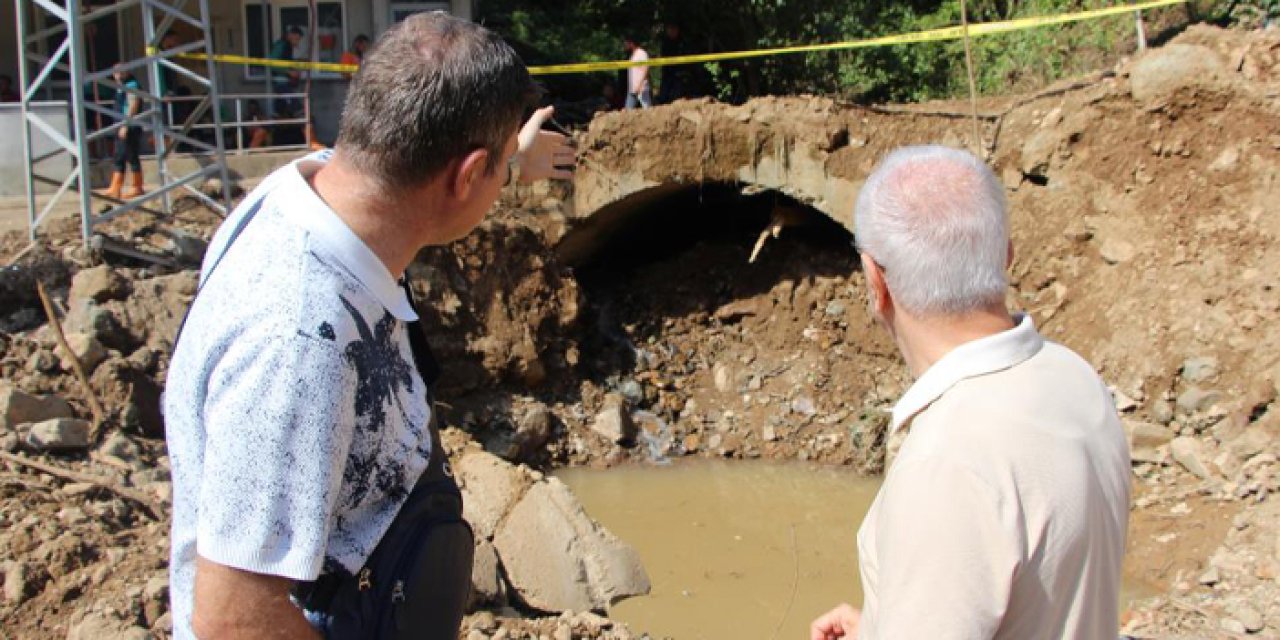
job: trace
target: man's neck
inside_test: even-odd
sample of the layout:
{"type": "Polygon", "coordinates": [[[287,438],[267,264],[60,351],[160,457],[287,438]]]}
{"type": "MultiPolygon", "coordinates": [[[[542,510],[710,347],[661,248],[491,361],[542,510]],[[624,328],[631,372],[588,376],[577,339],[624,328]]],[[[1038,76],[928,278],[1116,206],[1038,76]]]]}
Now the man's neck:
{"type": "Polygon", "coordinates": [[[376,181],[370,179],[346,162],[337,151],[333,158],[314,174],[307,182],[343,222],[358,236],[381,261],[394,278],[401,277],[420,249],[430,243],[425,222],[432,218],[430,204],[422,192],[399,195],[391,194],[376,181]]]}
{"type": "Polygon", "coordinates": [[[917,317],[898,311],[894,319],[894,335],[908,367],[915,378],[919,378],[930,368],[954,349],[971,341],[991,336],[1013,328],[1016,324],[1004,305],[1000,304],[957,316],[943,316],[917,317]]]}

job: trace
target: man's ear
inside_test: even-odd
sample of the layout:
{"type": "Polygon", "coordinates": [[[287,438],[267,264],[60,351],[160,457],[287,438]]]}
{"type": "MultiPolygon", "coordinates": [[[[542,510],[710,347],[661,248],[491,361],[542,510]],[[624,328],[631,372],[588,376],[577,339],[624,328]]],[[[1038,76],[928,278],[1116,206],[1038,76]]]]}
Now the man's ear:
{"type": "Polygon", "coordinates": [[[887,318],[891,310],[891,295],[888,289],[883,270],[867,253],[861,253],[861,261],[869,295],[872,297],[872,308],[878,314],[887,318]]]}
{"type": "Polygon", "coordinates": [[[489,154],[488,149],[480,148],[470,152],[457,162],[449,181],[449,190],[452,197],[457,200],[467,200],[473,195],[478,184],[487,174],[487,169],[489,154]]]}

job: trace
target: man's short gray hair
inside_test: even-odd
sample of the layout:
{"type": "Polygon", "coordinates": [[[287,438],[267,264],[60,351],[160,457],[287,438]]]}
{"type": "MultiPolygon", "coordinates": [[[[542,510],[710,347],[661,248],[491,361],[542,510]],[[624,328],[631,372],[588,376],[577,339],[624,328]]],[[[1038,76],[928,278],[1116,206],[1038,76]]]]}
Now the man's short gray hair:
{"type": "Polygon", "coordinates": [[[415,14],[384,32],[366,55],[351,84],[341,119],[337,147],[355,165],[390,188],[410,187],[425,182],[460,157],[480,147],[489,151],[487,171],[494,172],[504,163],[504,145],[517,130],[525,110],[536,102],[538,91],[519,55],[496,34],[477,24],[438,12],[415,14]]]}
{"type": "Polygon", "coordinates": [[[1007,284],[1005,273],[1008,259],[1008,224],[1005,194],[1002,185],[983,162],[967,152],[938,145],[904,147],[889,154],[868,178],[858,197],[855,209],[855,235],[859,250],[883,268],[888,288],[898,304],[908,312],[925,316],[958,315],[1003,301],[1007,284]]]}

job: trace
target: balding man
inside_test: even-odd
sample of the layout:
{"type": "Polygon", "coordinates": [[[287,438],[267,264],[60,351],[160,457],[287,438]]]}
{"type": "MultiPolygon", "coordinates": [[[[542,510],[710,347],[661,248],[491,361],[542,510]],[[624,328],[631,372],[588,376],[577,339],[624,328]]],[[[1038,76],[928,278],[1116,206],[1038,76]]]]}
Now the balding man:
{"type": "Polygon", "coordinates": [[[1041,338],[1029,316],[1010,314],[1005,307],[1006,271],[1012,255],[1003,188],[987,166],[968,153],[939,146],[904,147],[889,155],[867,180],[855,207],[856,233],[873,314],[894,339],[916,381],[893,408],[890,442],[901,443],[857,538],[865,603],[861,612],[843,604],[812,623],[811,639],[1113,638],[1117,635],[1120,574],[1127,526],[1130,461],[1126,441],[1107,388],[1089,364],[1069,349],[1041,338]]]}

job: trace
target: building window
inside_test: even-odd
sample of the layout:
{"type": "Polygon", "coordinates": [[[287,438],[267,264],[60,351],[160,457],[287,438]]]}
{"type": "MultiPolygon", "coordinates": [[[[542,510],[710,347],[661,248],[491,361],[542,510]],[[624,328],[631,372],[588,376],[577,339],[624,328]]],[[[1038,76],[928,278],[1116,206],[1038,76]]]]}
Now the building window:
{"type": "MultiPolygon", "coordinates": [[[[336,63],[340,61],[347,40],[345,6],[345,0],[315,1],[316,15],[313,34],[308,0],[277,0],[269,3],[250,1],[244,2],[244,16],[245,52],[248,57],[268,57],[274,42],[282,37],[286,31],[292,27],[300,28],[304,35],[302,42],[293,50],[293,58],[297,60],[310,60],[312,47],[317,49],[316,61],[336,63]]],[[[265,78],[263,67],[258,66],[246,66],[244,76],[248,79],[260,80],[265,78]]],[[[340,74],[328,72],[314,72],[312,78],[341,78],[340,74]]]]}
{"type": "Polygon", "coordinates": [[[394,2],[390,4],[390,24],[396,24],[404,20],[411,15],[422,12],[437,11],[442,11],[448,13],[452,10],[450,2],[394,2]]]}

